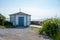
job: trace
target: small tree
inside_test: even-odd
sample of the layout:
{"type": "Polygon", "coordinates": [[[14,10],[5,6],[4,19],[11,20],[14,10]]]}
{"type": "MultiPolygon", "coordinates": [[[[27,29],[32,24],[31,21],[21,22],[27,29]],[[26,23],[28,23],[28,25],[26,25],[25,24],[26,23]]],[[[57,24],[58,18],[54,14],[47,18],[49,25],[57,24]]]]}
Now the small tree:
{"type": "Polygon", "coordinates": [[[0,25],[4,25],[5,17],[6,16],[3,16],[0,12],[0,25]]]}

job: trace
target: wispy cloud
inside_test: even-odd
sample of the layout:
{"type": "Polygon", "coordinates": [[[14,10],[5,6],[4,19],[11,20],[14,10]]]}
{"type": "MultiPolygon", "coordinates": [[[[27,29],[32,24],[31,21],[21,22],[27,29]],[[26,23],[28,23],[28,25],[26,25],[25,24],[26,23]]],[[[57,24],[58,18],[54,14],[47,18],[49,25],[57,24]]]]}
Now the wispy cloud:
{"type": "Polygon", "coordinates": [[[54,16],[58,15],[56,16],[60,18],[60,1],[58,0],[28,0],[30,1],[24,0],[8,0],[10,1],[4,0],[6,1],[0,0],[0,6],[1,4],[0,8],[0,12],[7,17],[9,17],[9,14],[15,13],[20,11],[24,12],[28,14],[31,14],[32,15],[32,19],[36,19],[47,18],[56,17],[54,16]]]}

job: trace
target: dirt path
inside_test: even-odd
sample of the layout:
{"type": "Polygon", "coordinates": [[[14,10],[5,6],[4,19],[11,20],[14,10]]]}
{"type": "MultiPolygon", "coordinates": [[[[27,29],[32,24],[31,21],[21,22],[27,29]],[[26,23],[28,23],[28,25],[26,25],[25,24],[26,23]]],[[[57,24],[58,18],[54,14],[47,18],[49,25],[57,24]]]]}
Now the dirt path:
{"type": "Polygon", "coordinates": [[[36,32],[38,31],[32,30],[28,29],[30,28],[19,29],[13,28],[15,29],[0,29],[0,40],[48,40],[50,39],[45,39],[45,38],[41,36],[39,37],[38,33],[36,32]]]}

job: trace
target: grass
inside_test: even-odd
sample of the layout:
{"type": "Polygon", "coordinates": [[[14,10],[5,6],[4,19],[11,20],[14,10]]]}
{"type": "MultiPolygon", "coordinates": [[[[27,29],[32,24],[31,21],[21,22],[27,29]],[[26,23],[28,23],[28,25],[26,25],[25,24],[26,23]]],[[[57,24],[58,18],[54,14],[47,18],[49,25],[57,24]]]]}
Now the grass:
{"type": "Polygon", "coordinates": [[[0,29],[1,27],[2,29],[5,28],[16,28],[16,26],[6,26],[0,25],[0,29]]]}
{"type": "Polygon", "coordinates": [[[38,28],[33,26],[28,27],[32,30],[37,30],[37,31],[41,28],[38,28]]]}
{"type": "Polygon", "coordinates": [[[1,26],[0,24],[0,28],[7,28],[5,26],[1,26]]]}

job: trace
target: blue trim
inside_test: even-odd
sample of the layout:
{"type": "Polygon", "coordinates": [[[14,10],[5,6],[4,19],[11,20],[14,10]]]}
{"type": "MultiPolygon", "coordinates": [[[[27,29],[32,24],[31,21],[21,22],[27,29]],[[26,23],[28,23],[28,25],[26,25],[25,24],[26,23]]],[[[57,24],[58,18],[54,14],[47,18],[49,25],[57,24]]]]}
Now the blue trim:
{"type": "Polygon", "coordinates": [[[14,15],[14,24],[16,27],[16,15],[14,15]]]}
{"type": "Polygon", "coordinates": [[[27,15],[26,17],[26,27],[27,25],[27,15]]]}

